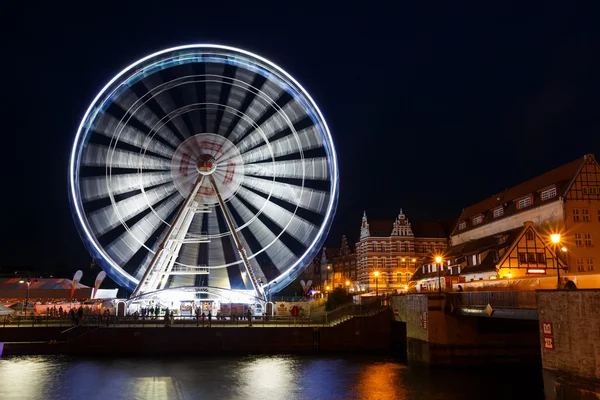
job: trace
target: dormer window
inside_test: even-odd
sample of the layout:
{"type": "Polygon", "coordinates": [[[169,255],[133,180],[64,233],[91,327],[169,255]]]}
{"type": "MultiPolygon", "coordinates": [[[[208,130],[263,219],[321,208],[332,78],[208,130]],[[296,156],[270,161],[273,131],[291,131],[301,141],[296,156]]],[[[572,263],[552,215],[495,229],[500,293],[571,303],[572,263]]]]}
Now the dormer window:
{"type": "Polygon", "coordinates": [[[500,207],[493,210],[493,217],[496,218],[500,217],[504,214],[503,207],[500,207]]]}
{"type": "Polygon", "coordinates": [[[458,228],[460,229],[458,230],[464,230],[466,227],[466,222],[464,221],[460,223],[458,228]]]}
{"type": "Polygon", "coordinates": [[[544,201],[548,200],[552,198],[556,197],[557,192],[555,187],[552,188],[548,189],[541,192],[541,200],[544,201]]]}
{"type": "Polygon", "coordinates": [[[473,225],[477,225],[481,223],[482,223],[483,217],[482,215],[478,215],[472,219],[472,223],[473,225]]]}
{"type": "Polygon", "coordinates": [[[532,197],[530,196],[523,198],[517,202],[517,208],[520,209],[526,208],[532,204],[532,197]]]}

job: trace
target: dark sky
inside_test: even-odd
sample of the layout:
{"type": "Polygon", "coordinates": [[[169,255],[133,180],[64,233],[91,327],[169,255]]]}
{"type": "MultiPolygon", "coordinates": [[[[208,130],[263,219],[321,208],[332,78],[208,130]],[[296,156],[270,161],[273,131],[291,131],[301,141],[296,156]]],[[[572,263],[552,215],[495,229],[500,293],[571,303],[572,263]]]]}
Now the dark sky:
{"type": "Polygon", "coordinates": [[[242,2],[255,8],[241,7],[232,2],[190,2],[191,6],[122,1],[117,3],[95,2],[95,8],[60,7],[58,2],[11,2],[3,10],[3,155],[0,159],[3,175],[2,208],[4,212],[0,267],[23,267],[42,270],[62,263],[74,269],[87,267],[90,259],[79,238],[70,213],[67,188],[67,162],[76,128],[87,106],[108,79],[136,59],[166,47],[192,43],[219,43],[247,49],[273,61],[293,75],[311,94],[327,119],[338,151],[341,178],[339,207],[328,243],[337,247],[343,232],[356,238],[364,208],[371,218],[394,218],[401,206],[412,220],[431,220],[458,216],[462,208],[487,196],[592,151],[600,157],[600,38],[596,10],[576,9],[570,5],[525,8],[522,4],[514,8],[501,3],[480,8],[448,8],[444,5],[377,7],[375,2],[361,2],[361,7],[312,5],[307,2],[280,2],[274,7],[262,2],[242,2]],[[220,8],[207,3],[224,4],[220,8]]]}

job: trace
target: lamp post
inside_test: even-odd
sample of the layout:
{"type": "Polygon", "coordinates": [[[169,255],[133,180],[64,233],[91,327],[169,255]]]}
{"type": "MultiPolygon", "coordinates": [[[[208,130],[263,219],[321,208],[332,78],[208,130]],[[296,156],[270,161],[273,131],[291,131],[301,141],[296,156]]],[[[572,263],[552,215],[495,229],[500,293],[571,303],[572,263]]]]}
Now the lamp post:
{"type": "Polygon", "coordinates": [[[350,281],[347,280],[345,283],[346,285],[346,289],[348,292],[350,284],[350,281]]]}
{"type": "MultiPolygon", "coordinates": [[[[329,285],[329,270],[331,269],[331,265],[327,265],[327,275],[326,284],[329,285]]],[[[327,290],[329,290],[328,288],[327,290]]]]}
{"type": "Polygon", "coordinates": [[[561,285],[560,272],[560,268],[558,262],[559,262],[558,255],[558,247],[560,243],[561,239],[561,235],[557,233],[555,234],[551,234],[550,236],[551,240],[554,245],[555,255],[557,274],[557,290],[559,290],[561,285]]]}
{"type": "Polygon", "coordinates": [[[436,264],[438,264],[438,292],[440,295],[442,291],[441,286],[441,269],[442,257],[440,256],[436,256],[435,259],[436,264]]]}
{"type": "Polygon", "coordinates": [[[379,271],[374,271],[375,282],[376,288],[376,297],[378,297],[378,281],[379,271]]]}
{"type": "MultiPolygon", "coordinates": [[[[23,279],[20,280],[19,283],[26,283],[27,285],[26,298],[24,308],[25,306],[25,316],[27,309],[29,300],[30,288],[31,279],[29,271],[26,271],[27,275],[27,277],[25,280],[23,279]]],[[[23,308],[22,311],[23,313],[23,308]]]]}

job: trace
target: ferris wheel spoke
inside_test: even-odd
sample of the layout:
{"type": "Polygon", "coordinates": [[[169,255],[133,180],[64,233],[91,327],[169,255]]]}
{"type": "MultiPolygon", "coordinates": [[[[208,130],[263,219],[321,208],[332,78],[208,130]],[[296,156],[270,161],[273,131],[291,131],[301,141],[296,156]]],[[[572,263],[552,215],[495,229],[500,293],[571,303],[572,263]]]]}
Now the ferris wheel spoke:
{"type": "MultiPolygon", "coordinates": [[[[126,113],[134,118],[145,126],[151,131],[160,123],[160,120],[149,107],[145,105],[131,89],[126,89],[114,102],[123,109],[126,113]]],[[[163,129],[157,134],[162,138],[176,148],[182,141],[167,127],[163,125],[163,129]]],[[[148,101],[148,98],[143,100],[148,101]]]]}
{"type": "Polygon", "coordinates": [[[206,113],[207,123],[207,132],[218,132],[217,121],[217,113],[218,111],[217,106],[220,102],[221,92],[223,85],[222,78],[223,80],[224,64],[208,63],[205,66],[206,77],[205,88],[207,107],[206,113]]]}
{"type": "Polygon", "coordinates": [[[146,210],[151,206],[176,193],[176,188],[172,183],[143,193],[138,194],[91,213],[89,217],[90,226],[96,235],[99,236],[104,234],[118,226],[124,221],[126,221],[138,214],[146,210]]]}
{"type": "Polygon", "coordinates": [[[144,150],[169,158],[173,155],[175,148],[169,147],[157,140],[152,140],[149,136],[130,125],[123,125],[114,117],[108,114],[103,114],[99,119],[98,123],[95,127],[95,131],[110,138],[114,147],[118,142],[123,142],[144,150]]]}
{"type": "Polygon", "coordinates": [[[249,175],[267,177],[296,178],[299,179],[325,180],[329,180],[329,175],[327,159],[323,158],[312,158],[300,160],[292,160],[271,162],[248,164],[244,166],[244,174],[249,175]]]}
{"type": "Polygon", "coordinates": [[[243,160],[247,164],[279,157],[286,155],[300,153],[311,149],[323,147],[323,142],[317,130],[313,125],[298,132],[296,136],[291,134],[284,137],[242,153],[243,160]]]}
{"type": "Polygon", "coordinates": [[[126,150],[120,149],[112,149],[104,145],[89,143],[83,154],[81,162],[82,166],[96,166],[116,168],[123,168],[153,170],[170,170],[170,160],[163,158],[154,156],[144,155],[126,150]]]}
{"type": "Polygon", "coordinates": [[[271,195],[288,203],[319,214],[323,214],[329,199],[328,193],[323,191],[304,187],[304,188],[286,183],[247,176],[244,181],[243,186],[250,188],[263,193],[266,195],[271,195]]]}
{"type": "Polygon", "coordinates": [[[317,227],[282,207],[242,187],[239,188],[238,195],[257,209],[262,209],[264,215],[278,225],[280,229],[293,237],[300,243],[306,243],[308,239],[316,234],[317,227]]]}
{"type": "Polygon", "coordinates": [[[110,194],[117,195],[163,184],[171,181],[171,174],[168,172],[147,172],[142,174],[135,173],[112,175],[108,178],[105,176],[95,176],[83,177],[80,184],[83,202],[86,202],[109,197],[110,194]]]}
{"type": "MultiPolygon", "coordinates": [[[[250,104],[244,112],[251,121],[257,121],[268,111],[272,104],[276,102],[276,100],[280,98],[284,91],[284,89],[276,83],[267,79],[262,86],[259,91],[254,97],[250,104]]],[[[242,138],[246,130],[238,129],[235,127],[229,138],[234,144],[242,138]]]]}
{"type": "MultiPolygon", "coordinates": [[[[193,80],[196,79],[201,79],[196,74],[193,68],[189,63],[183,67],[186,74],[185,82],[184,84],[179,80],[174,81],[179,85],[177,89],[182,96],[185,105],[197,105],[203,103],[204,100],[197,91],[197,87],[193,80]]],[[[199,112],[191,112],[187,114],[192,126],[193,134],[204,132],[204,125],[199,112]]]]}
{"type": "MultiPolygon", "coordinates": [[[[142,81],[148,91],[152,93],[153,99],[167,117],[177,111],[177,107],[169,91],[169,85],[164,83],[163,79],[161,78],[160,74],[154,74],[149,76],[142,81]]],[[[190,133],[189,130],[181,118],[177,117],[178,118],[170,118],[169,120],[183,139],[190,137],[190,133]]]]}
{"type": "Polygon", "coordinates": [[[264,139],[269,139],[277,133],[282,131],[288,127],[299,121],[307,116],[300,104],[296,101],[292,100],[285,105],[282,110],[277,112],[259,126],[259,128],[253,131],[238,143],[239,152],[243,153],[250,149],[258,146],[266,140],[264,139]]]}
{"type": "Polygon", "coordinates": [[[137,222],[107,246],[107,253],[121,264],[126,264],[132,258],[135,253],[139,251],[152,235],[161,227],[162,221],[168,217],[177,207],[181,203],[176,199],[172,198],[162,203],[155,208],[155,213],[148,213],[142,219],[137,222]]]}
{"type": "MultiPolygon", "coordinates": [[[[248,94],[248,89],[256,77],[256,74],[241,68],[237,68],[227,99],[227,110],[240,110],[248,94]]],[[[223,114],[218,132],[219,135],[226,136],[229,131],[231,123],[236,119],[236,115],[234,113],[225,111],[223,114]]]]}
{"type": "MultiPolygon", "coordinates": [[[[276,235],[259,219],[255,219],[244,229],[247,229],[258,243],[261,249],[259,252],[264,251],[273,263],[275,266],[282,265],[288,265],[288,263],[293,263],[297,258],[295,254],[283,243],[278,240],[276,235]]],[[[251,212],[241,201],[233,197],[230,201],[231,206],[237,210],[241,214],[251,212]]]]}

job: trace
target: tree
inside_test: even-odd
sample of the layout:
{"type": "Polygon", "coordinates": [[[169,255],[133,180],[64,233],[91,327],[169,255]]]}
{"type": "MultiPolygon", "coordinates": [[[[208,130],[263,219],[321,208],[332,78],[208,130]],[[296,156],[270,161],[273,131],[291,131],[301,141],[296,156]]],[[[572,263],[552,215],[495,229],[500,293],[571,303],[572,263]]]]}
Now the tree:
{"type": "Polygon", "coordinates": [[[352,295],[348,293],[346,289],[339,287],[331,291],[328,295],[326,305],[326,311],[331,311],[352,302],[352,295]]]}

